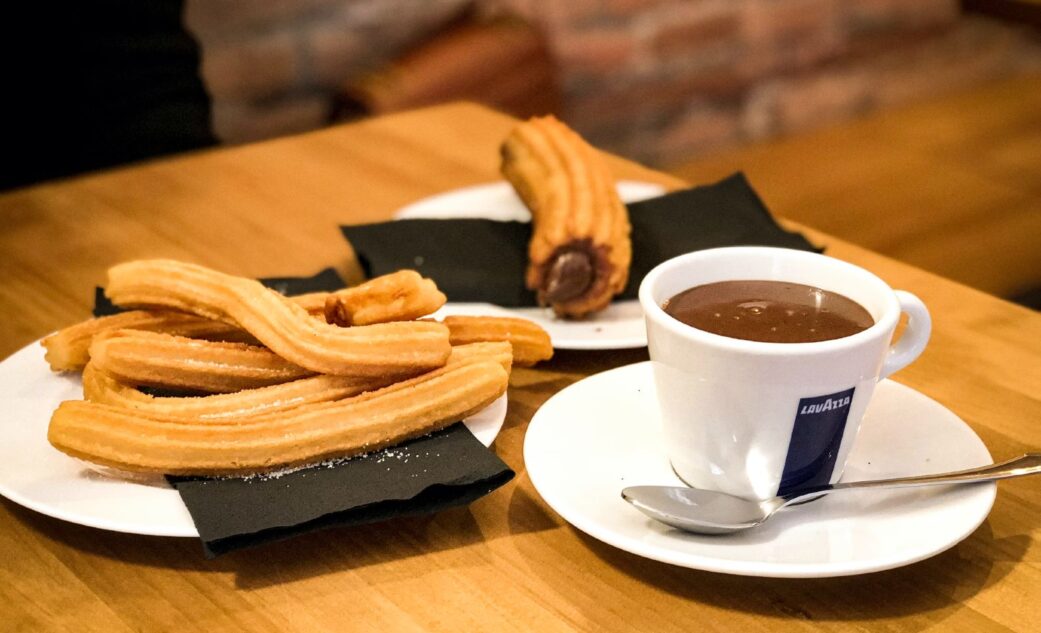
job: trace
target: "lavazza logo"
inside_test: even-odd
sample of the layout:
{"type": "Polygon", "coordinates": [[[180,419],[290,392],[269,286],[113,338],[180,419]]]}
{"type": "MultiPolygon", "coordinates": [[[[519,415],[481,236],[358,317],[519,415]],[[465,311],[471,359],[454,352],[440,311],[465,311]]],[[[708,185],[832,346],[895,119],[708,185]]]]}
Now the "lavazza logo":
{"type": "Polygon", "coordinates": [[[846,397],[829,399],[819,403],[803,405],[799,413],[800,415],[809,414],[814,414],[842,408],[848,406],[851,401],[851,396],[844,396],[846,397]]]}

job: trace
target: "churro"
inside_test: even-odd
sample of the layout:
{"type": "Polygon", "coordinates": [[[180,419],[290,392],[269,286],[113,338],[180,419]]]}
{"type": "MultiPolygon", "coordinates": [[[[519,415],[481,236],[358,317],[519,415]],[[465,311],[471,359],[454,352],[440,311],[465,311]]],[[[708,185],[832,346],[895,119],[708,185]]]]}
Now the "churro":
{"type": "Polygon", "coordinates": [[[535,323],[525,319],[508,317],[448,316],[442,321],[450,330],[450,339],[453,345],[460,345],[485,341],[504,341],[511,344],[514,364],[520,366],[530,366],[540,361],[547,360],[553,356],[553,347],[548,333],[535,323]]]}
{"type": "Polygon", "coordinates": [[[431,279],[424,278],[413,270],[404,270],[374,278],[357,286],[327,294],[324,306],[324,314],[328,323],[344,326],[358,326],[416,319],[434,312],[445,304],[446,298],[431,279]]]}
{"type": "MultiPolygon", "coordinates": [[[[41,343],[46,348],[45,357],[53,371],[81,371],[89,359],[89,345],[94,335],[105,330],[120,329],[133,329],[162,332],[186,337],[235,342],[256,343],[256,339],[235,324],[209,319],[186,313],[167,310],[131,310],[117,314],[92,318],[62,329],[43,339],[41,343]]],[[[305,309],[310,315],[324,318],[326,301],[330,292],[315,292],[287,297],[293,302],[305,309]]]]}
{"type": "Polygon", "coordinates": [[[227,340],[242,340],[245,333],[237,326],[180,312],[134,310],[113,315],[89,319],[65,328],[43,339],[41,343],[46,348],[45,357],[53,371],[78,371],[83,369],[89,359],[89,346],[94,336],[101,332],[118,329],[160,331],[185,337],[227,340]]]}
{"type": "Polygon", "coordinates": [[[515,127],[501,147],[501,171],[532,213],[532,235],[529,245],[529,264],[526,274],[526,287],[535,291],[540,304],[551,306],[558,316],[581,317],[606,307],[613,296],[625,290],[631,259],[630,225],[626,208],[618,196],[610,170],[602,157],[577,134],[555,118],[549,116],[530,120],[515,127]]]}
{"type": "Polygon", "coordinates": [[[317,317],[324,317],[326,300],[331,293],[327,292],[314,292],[286,297],[292,302],[301,307],[310,314],[317,317]]]}
{"type": "Polygon", "coordinates": [[[289,361],[318,373],[359,376],[381,376],[414,374],[444,365],[450,352],[447,328],[437,323],[421,321],[406,321],[344,328],[328,324],[311,317],[305,309],[253,280],[224,274],[196,265],[167,260],[138,260],[110,268],[106,294],[115,304],[126,307],[162,307],[188,312],[216,320],[226,320],[236,323],[275,353],[289,361]]]}
{"type": "Polygon", "coordinates": [[[513,364],[513,353],[512,346],[506,341],[488,341],[454,345],[448,362],[449,366],[475,362],[491,361],[499,363],[509,374],[513,364]]]}
{"type": "Polygon", "coordinates": [[[90,348],[91,363],[97,368],[127,383],[152,387],[202,391],[209,393],[226,393],[286,382],[315,373],[290,362],[262,347],[239,343],[219,342],[175,336],[168,334],[136,330],[110,330],[95,336],[90,348]]]}
{"type": "MultiPolygon", "coordinates": [[[[234,418],[246,418],[292,409],[306,405],[342,399],[387,386],[387,379],[380,379],[319,375],[270,386],[236,392],[195,397],[158,397],[147,394],[88,363],[83,372],[84,397],[90,401],[138,411],[155,418],[174,418],[204,422],[234,418]]],[[[468,363],[490,361],[498,363],[508,372],[511,366],[512,356],[510,345],[504,342],[478,343],[453,347],[447,366],[456,366],[468,363]]]]}
{"type": "Polygon", "coordinates": [[[249,425],[217,422],[205,425],[152,419],[140,412],[103,404],[81,401],[65,401],[53,414],[47,436],[52,445],[70,455],[111,467],[132,471],[190,475],[221,475],[251,473],[369,452],[431,432],[484,408],[507,390],[508,374],[498,362],[485,361],[445,367],[376,391],[322,406],[303,407],[274,415],[261,416],[249,425]]]}
{"type": "Polygon", "coordinates": [[[83,373],[84,397],[90,401],[142,412],[147,415],[205,422],[233,418],[243,418],[292,409],[308,404],[336,400],[357,395],[386,385],[388,379],[380,379],[343,376],[316,375],[279,384],[228,393],[217,393],[199,397],[153,396],[119,380],[89,362],[83,373]]]}

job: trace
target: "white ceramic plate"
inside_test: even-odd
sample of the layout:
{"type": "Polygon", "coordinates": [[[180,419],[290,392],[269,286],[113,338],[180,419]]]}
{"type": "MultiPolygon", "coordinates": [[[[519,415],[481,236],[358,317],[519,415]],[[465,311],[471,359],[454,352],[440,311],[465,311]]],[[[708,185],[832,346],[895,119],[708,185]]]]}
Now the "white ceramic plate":
{"type": "MultiPolygon", "coordinates": [[[[763,526],[741,533],[717,537],[689,534],[653,521],[622,500],[620,492],[625,486],[648,484],[682,485],[671,469],[665,452],[650,362],[644,362],[604,372],[575,383],[550,398],[535,414],[526,433],[524,455],[527,471],[536,489],[554,510],[581,531],[613,546],[657,561],[715,572],[767,577],[829,577],[880,571],[916,562],[944,551],[970,535],[986,518],[995,500],[996,484],[838,493],[780,513],[763,526]]],[[[991,463],[989,452],[972,430],[951,411],[913,389],[887,380],[878,385],[842,480],[849,481],[959,470],[991,463]]]]}
{"type": "MultiPolygon", "coordinates": [[[[641,347],[647,345],[641,309],[637,300],[615,302],[600,313],[581,321],[569,321],[556,318],[550,310],[541,308],[506,308],[484,303],[450,303],[436,313],[437,317],[453,314],[467,314],[517,316],[535,321],[549,333],[554,346],[559,349],[617,349],[641,347]]],[[[395,212],[395,219],[425,219],[480,218],[502,221],[530,221],[530,213],[507,182],[497,182],[459,189],[420,200],[395,212]]],[[[620,197],[627,203],[653,198],[665,194],[663,186],[647,182],[619,181],[617,186],[620,197]]]]}
{"type": "MultiPolygon", "coordinates": [[[[43,348],[36,341],[0,363],[0,402],[4,403],[0,427],[0,494],[14,502],[46,515],[78,524],[114,531],[159,536],[193,537],[199,534],[178,493],[160,476],[134,476],[98,468],[57,451],[47,441],[46,435],[51,413],[63,400],[82,399],[82,386],[78,374],[54,374],[45,362],[43,348]]],[[[490,446],[504,423],[508,398],[504,395],[480,412],[463,421],[483,444],[490,446]]]]}

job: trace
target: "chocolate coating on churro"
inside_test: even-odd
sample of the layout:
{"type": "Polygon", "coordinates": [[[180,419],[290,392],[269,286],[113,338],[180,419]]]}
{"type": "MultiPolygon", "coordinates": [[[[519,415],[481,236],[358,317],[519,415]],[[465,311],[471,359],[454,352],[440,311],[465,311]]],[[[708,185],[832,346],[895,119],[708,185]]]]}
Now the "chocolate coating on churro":
{"type": "Polygon", "coordinates": [[[539,293],[544,302],[554,303],[567,301],[580,296],[586,291],[593,282],[594,272],[594,267],[589,254],[579,249],[565,249],[551,259],[543,281],[543,287],[539,293]]]}

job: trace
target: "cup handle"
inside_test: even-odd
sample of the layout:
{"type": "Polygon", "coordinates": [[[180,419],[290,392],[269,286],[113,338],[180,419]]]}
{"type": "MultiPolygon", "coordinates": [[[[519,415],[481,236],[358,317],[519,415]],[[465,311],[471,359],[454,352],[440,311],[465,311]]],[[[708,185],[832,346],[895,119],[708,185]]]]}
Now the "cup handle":
{"type": "Polygon", "coordinates": [[[899,341],[889,349],[879,376],[880,380],[887,377],[911,363],[922,353],[930,337],[931,331],[931,317],[924,303],[914,295],[906,291],[894,290],[902,312],[907,313],[909,317],[908,324],[899,341]]]}

